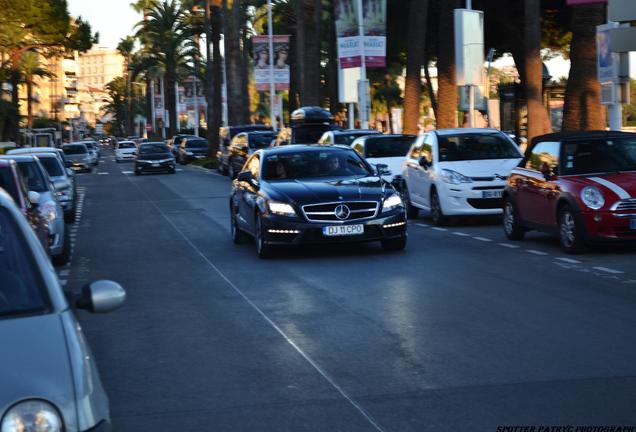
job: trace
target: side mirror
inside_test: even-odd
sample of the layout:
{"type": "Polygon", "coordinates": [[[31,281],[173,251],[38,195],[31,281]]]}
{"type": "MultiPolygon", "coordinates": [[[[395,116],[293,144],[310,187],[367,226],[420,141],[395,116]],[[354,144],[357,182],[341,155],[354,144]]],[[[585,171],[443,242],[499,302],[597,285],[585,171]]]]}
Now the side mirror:
{"type": "Polygon", "coordinates": [[[69,168],[66,168],[66,172],[69,177],[73,176],[74,174],[73,170],[69,168]]]}
{"type": "Polygon", "coordinates": [[[75,302],[75,306],[79,309],[83,309],[95,313],[105,313],[110,312],[120,307],[123,303],[126,297],[126,292],[119,284],[108,280],[99,280],[84,286],[81,294],[75,302]]]}
{"type": "Polygon", "coordinates": [[[31,204],[36,206],[39,205],[40,201],[40,194],[37,192],[33,191],[29,191],[28,194],[28,199],[31,204]]]}
{"type": "Polygon", "coordinates": [[[540,170],[546,180],[548,181],[553,178],[553,173],[551,168],[547,162],[543,162],[540,167],[540,170]]]}
{"type": "Polygon", "coordinates": [[[247,182],[251,183],[253,180],[254,179],[251,171],[243,171],[238,174],[237,179],[240,182],[247,182]]]}
{"type": "Polygon", "coordinates": [[[384,164],[376,164],[376,168],[378,176],[389,175],[393,174],[392,173],[389,168],[388,165],[384,164]]]}
{"type": "Polygon", "coordinates": [[[418,162],[420,166],[426,169],[430,168],[432,164],[428,160],[426,157],[421,157],[418,162]]]}

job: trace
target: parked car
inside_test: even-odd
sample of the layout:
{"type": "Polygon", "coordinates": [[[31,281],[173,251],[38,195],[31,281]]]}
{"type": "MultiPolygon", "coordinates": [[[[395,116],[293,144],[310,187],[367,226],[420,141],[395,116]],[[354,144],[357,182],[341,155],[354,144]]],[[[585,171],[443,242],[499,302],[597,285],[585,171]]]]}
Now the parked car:
{"type": "Polygon", "coordinates": [[[273,248],[279,246],[322,243],[363,242],[380,241],[386,250],[403,250],[407,240],[405,211],[399,193],[376,173],[369,164],[350,148],[325,146],[298,145],[259,150],[248,159],[243,170],[233,182],[230,203],[231,232],[234,243],[240,243],[246,233],[255,238],[257,252],[260,257],[270,256],[273,248]]]}
{"type": "MultiPolygon", "coordinates": [[[[50,153],[55,154],[66,168],[71,168],[72,162],[67,159],[63,149],[59,148],[49,147],[23,147],[25,148],[13,149],[6,152],[7,155],[18,154],[35,154],[50,153]]],[[[72,171],[71,171],[69,175],[72,175],[72,171]]]]}
{"type": "Polygon", "coordinates": [[[204,158],[208,156],[209,148],[208,141],[201,138],[196,137],[192,138],[186,138],[181,141],[177,157],[177,161],[181,164],[186,164],[192,161],[192,160],[204,158]]]}
{"type": "Polygon", "coordinates": [[[271,131],[253,131],[251,132],[244,132],[240,133],[233,138],[229,147],[228,166],[228,175],[232,180],[240,172],[248,157],[257,150],[267,148],[271,146],[271,142],[277,135],[271,131]]]}
{"type": "Polygon", "coordinates": [[[70,240],[69,233],[66,228],[63,209],[59,201],[57,192],[51,179],[37,156],[31,155],[15,155],[11,156],[0,156],[0,159],[7,159],[14,160],[17,164],[25,180],[28,190],[39,193],[38,209],[40,216],[48,223],[49,239],[49,250],[53,263],[57,265],[63,265],[69,262],[70,256],[70,240]]]}
{"type": "Polygon", "coordinates": [[[91,172],[92,170],[92,159],[85,144],[77,143],[73,143],[69,144],[63,144],[62,149],[66,158],[70,162],[72,170],[76,171],[91,172]]]}
{"type": "Polygon", "coordinates": [[[380,135],[376,134],[361,137],[356,139],[352,142],[351,147],[371,164],[374,165],[382,164],[387,166],[386,174],[382,176],[389,181],[399,185],[402,180],[402,167],[409,151],[416,137],[415,135],[380,135]]]}
{"type": "Polygon", "coordinates": [[[562,247],[566,253],[583,253],[588,245],[604,242],[636,242],[636,133],[600,132],[563,133],[544,135],[534,139],[520,164],[511,174],[504,196],[504,230],[510,240],[520,240],[528,230],[535,229],[558,235],[562,247]]]}
{"type": "Polygon", "coordinates": [[[42,217],[38,208],[40,197],[38,193],[34,191],[29,191],[23,176],[15,161],[7,159],[0,159],[0,189],[4,189],[12,198],[19,209],[30,225],[44,249],[49,253],[49,228],[48,223],[44,217],[42,217]]]}
{"type": "Polygon", "coordinates": [[[161,142],[153,142],[149,143],[144,143],[140,144],[135,161],[135,174],[138,175],[149,172],[167,172],[171,174],[175,174],[175,161],[171,153],[165,144],[161,142]]]}
{"type": "Polygon", "coordinates": [[[319,144],[337,144],[350,146],[356,139],[370,135],[380,135],[381,132],[371,129],[349,129],[345,130],[329,130],[322,135],[318,141],[319,144]]]}
{"type": "Polygon", "coordinates": [[[94,160],[93,164],[98,166],[99,158],[101,156],[101,152],[99,144],[95,141],[82,141],[87,147],[90,153],[92,153],[94,160]]]}
{"type": "Polygon", "coordinates": [[[496,215],[502,213],[502,196],[509,173],[521,161],[522,155],[514,142],[506,135],[496,129],[449,129],[433,131],[418,137],[409,152],[403,168],[403,195],[410,217],[416,217],[420,209],[428,210],[435,225],[444,225],[450,216],[485,215],[496,215]]]}
{"type": "Polygon", "coordinates": [[[176,135],[171,139],[167,140],[167,146],[170,151],[175,159],[176,159],[178,154],[179,148],[180,145],[182,140],[186,138],[199,138],[195,135],[176,135]]]}
{"type": "Polygon", "coordinates": [[[217,152],[218,168],[219,172],[225,175],[228,175],[229,147],[232,139],[238,134],[243,132],[260,131],[272,131],[271,126],[261,125],[242,125],[238,126],[223,127],[220,131],[220,142],[219,151],[217,152]]]}
{"type": "Polygon", "coordinates": [[[116,163],[121,163],[122,161],[135,160],[137,147],[134,141],[125,140],[124,141],[120,141],[116,144],[115,153],[116,159],[116,163]]]}
{"type": "Polygon", "coordinates": [[[0,356],[0,367],[9,373],[0,374],[0,430],[5,431],[110,431],[110,418],[108,398],[102,386],[93,356],[71,307],[98,313],[113,311],[123,303],[126,294],[123,288],[114,282],[102,280],[86,285],[79,296],[67,299],[41,245],[19,210],[6,193],[0,191],[0,282],[0,339],[5,347],[10,347],[10,355],[0,356]]]}

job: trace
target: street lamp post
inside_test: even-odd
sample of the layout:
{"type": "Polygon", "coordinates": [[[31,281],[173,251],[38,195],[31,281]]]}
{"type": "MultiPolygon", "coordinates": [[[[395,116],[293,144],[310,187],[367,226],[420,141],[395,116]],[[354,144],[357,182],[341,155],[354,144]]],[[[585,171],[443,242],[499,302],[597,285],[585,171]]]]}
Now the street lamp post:
{"type": "Polygon", "coordinates": [[[274,76],[274,60],[273,37],[272,7],[272,0],[268,0],[267,6],[268,10],[268,27],[269,61],[270,92],[270,118],[272,129],[275,131],[277,128],[277,124],[275,112],[275,100],[276,92],[274,76]]]}
{"type": "Polygon", "coordinates": [[[364,43],[365,38],[363,5],[362,0],[356,0],[359,35],[360,53],[361,58],[360,71],[360,77],[358,89],[359,108],[359,112],[361,127],[363,129],[369,129],[369,121],[368,102],[367,98],[368,94],[368,84],[366,70],[365,48],[364,43]]]}

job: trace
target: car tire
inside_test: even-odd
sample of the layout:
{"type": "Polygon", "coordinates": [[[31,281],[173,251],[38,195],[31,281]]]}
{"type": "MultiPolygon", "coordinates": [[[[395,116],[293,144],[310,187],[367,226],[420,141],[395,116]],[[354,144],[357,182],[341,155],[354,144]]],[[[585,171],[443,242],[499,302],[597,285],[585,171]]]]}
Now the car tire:
{"type": "Polygon", "coordinates": [[[260,259],[265,259],[270,258],[273,254],[272,246],[266,244],[263,238],[263,230],[262,221],[260,213],[256,213],[255,233],[254,238],[256,246],[257,253],[260,259]]]}
{"type": "Polygon", "coordinates": [[[570,205],[564,205],[559,211],[558,216],[559,238],[562,249],[569,254],[582,254],[586,249],[585,236],[582,223],[570,205]]]}
{"type": "Polygon", "coordinates": [[[136,176],[140,176],[142,173],[139,171],[135,170],[135,174],[136,176]]]}
{"type": "Polygon", "coordinates": [[[401,251],[405,249],[407,244],[407,236],[403,236],[393,239],[386,239],[381,241],[382,246],[385,251],[401,251]]]}
{"type": "Polygon", "coordinates": [[[170,175],[171,174],[175,174],[176,173],[176,169],[172,169],[168,171],[170,175]]]}
{"type": "Polygon", "coordinates": [[[506,198],[504,202],[503,211],[503,221],[504,231],[508,239],[512,241],[518,241],[523,240],[526,230],[521,224],[517,207],[515,203],[510,198],[506,198]]]}
{"type": "Polygon", "coordinates": [[[75,207],[75,205],[72,209],[72,211],[70,211],[64,214],[64,219],[65,223],[70,224],[71,224],[75,223],[76,218],[75,207]]]}
{"type": "Polygon", "coordinates": [[[239,228],[236,220],[236,216],[233,210],[230,208],[231,214],[230,223],[231,233],[231,237],[234,244],[242,244],[245,239],[245,235],[243,231],[239,228]]]}
{"type": "Polygon", "coordinates": [[[66,226],[64,232],[63,244],[63,248],[62,252],[58,255],[52,257],[52,263],[56,266],[61,266],[65,265],[70,261],[71,251],[71,247],[69,231],[66,226]]]}
{"type": "Polygon", "coordinates": [[[410,198],[410,194],[408,188],[404,186],[402,195],[402,199],[404,203],[407,213],[407,218],[410,219],[414,219],[418,217],[419,213],[419,209],[411,204],[410,198]]]}
{"type": "Polygon", "coordinates": [[[430,195],[430,215],[434,226],[445,226],[448,222],[447,218],[444,214],[442,209],[437,190],[433,188],[430,195]]]}
{"type": "Polygon", "coordinates": [[[118,164],[122,162],[120,161],[122,160],[116,159],[116,163],[118,163],[118,164]]]}

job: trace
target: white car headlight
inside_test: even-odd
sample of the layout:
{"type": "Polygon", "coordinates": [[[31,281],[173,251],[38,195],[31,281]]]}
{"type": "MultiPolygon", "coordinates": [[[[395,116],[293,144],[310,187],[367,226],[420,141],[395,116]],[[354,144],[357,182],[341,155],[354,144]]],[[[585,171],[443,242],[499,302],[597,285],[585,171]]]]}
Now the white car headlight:
{"type": "Polygon", "coordinates": [[[385,212],[385,211],[389,211],[399,206],[402,206],[403,204],[401,197],[397,194],[393,194],[384,200],[382,211],[385,212]]]}
{"type": "Polygon", "coordinates": [[[270,212],[274,214],[286,216],[295,216],[296,214],[295,210],[291,205],[284,203],[273,202],[269,201],[268,205],[270,212]]]}
{"type": "Polygon", "coordinates": [[[463,183],[472,183],[471,179],[455,171],[450,170],[446,169],[442,169],[442,178],[444,182],[451,184],[455,184],[457,185],[463,183]]]}
{"type": "Polygon", "coordinates": [[[38,400],[28,400],[19,403],[14,406],[4,415],[0,428],[1,432],[21,432],[25,431],[40,432],[61,432],[63,427],[61,418],[56,409],[50,404],[44,401],[38,400]]]}
{"type": "Polygon", "coordinates": [[[605,200],[601,191],[597,188],[593,186],[587,186],[583,188],[580,194],[581,199],[586,206],[594,210],[598,210],[602,208],[605,204],[605,200]]]}
{"type": "Polygon", "coordinates": [[[41,213],[44,218],[49,222],[51,222],[55,220],[57,216],[57,211],[55,206],[49,202],[41,206],[41,213]]]}

